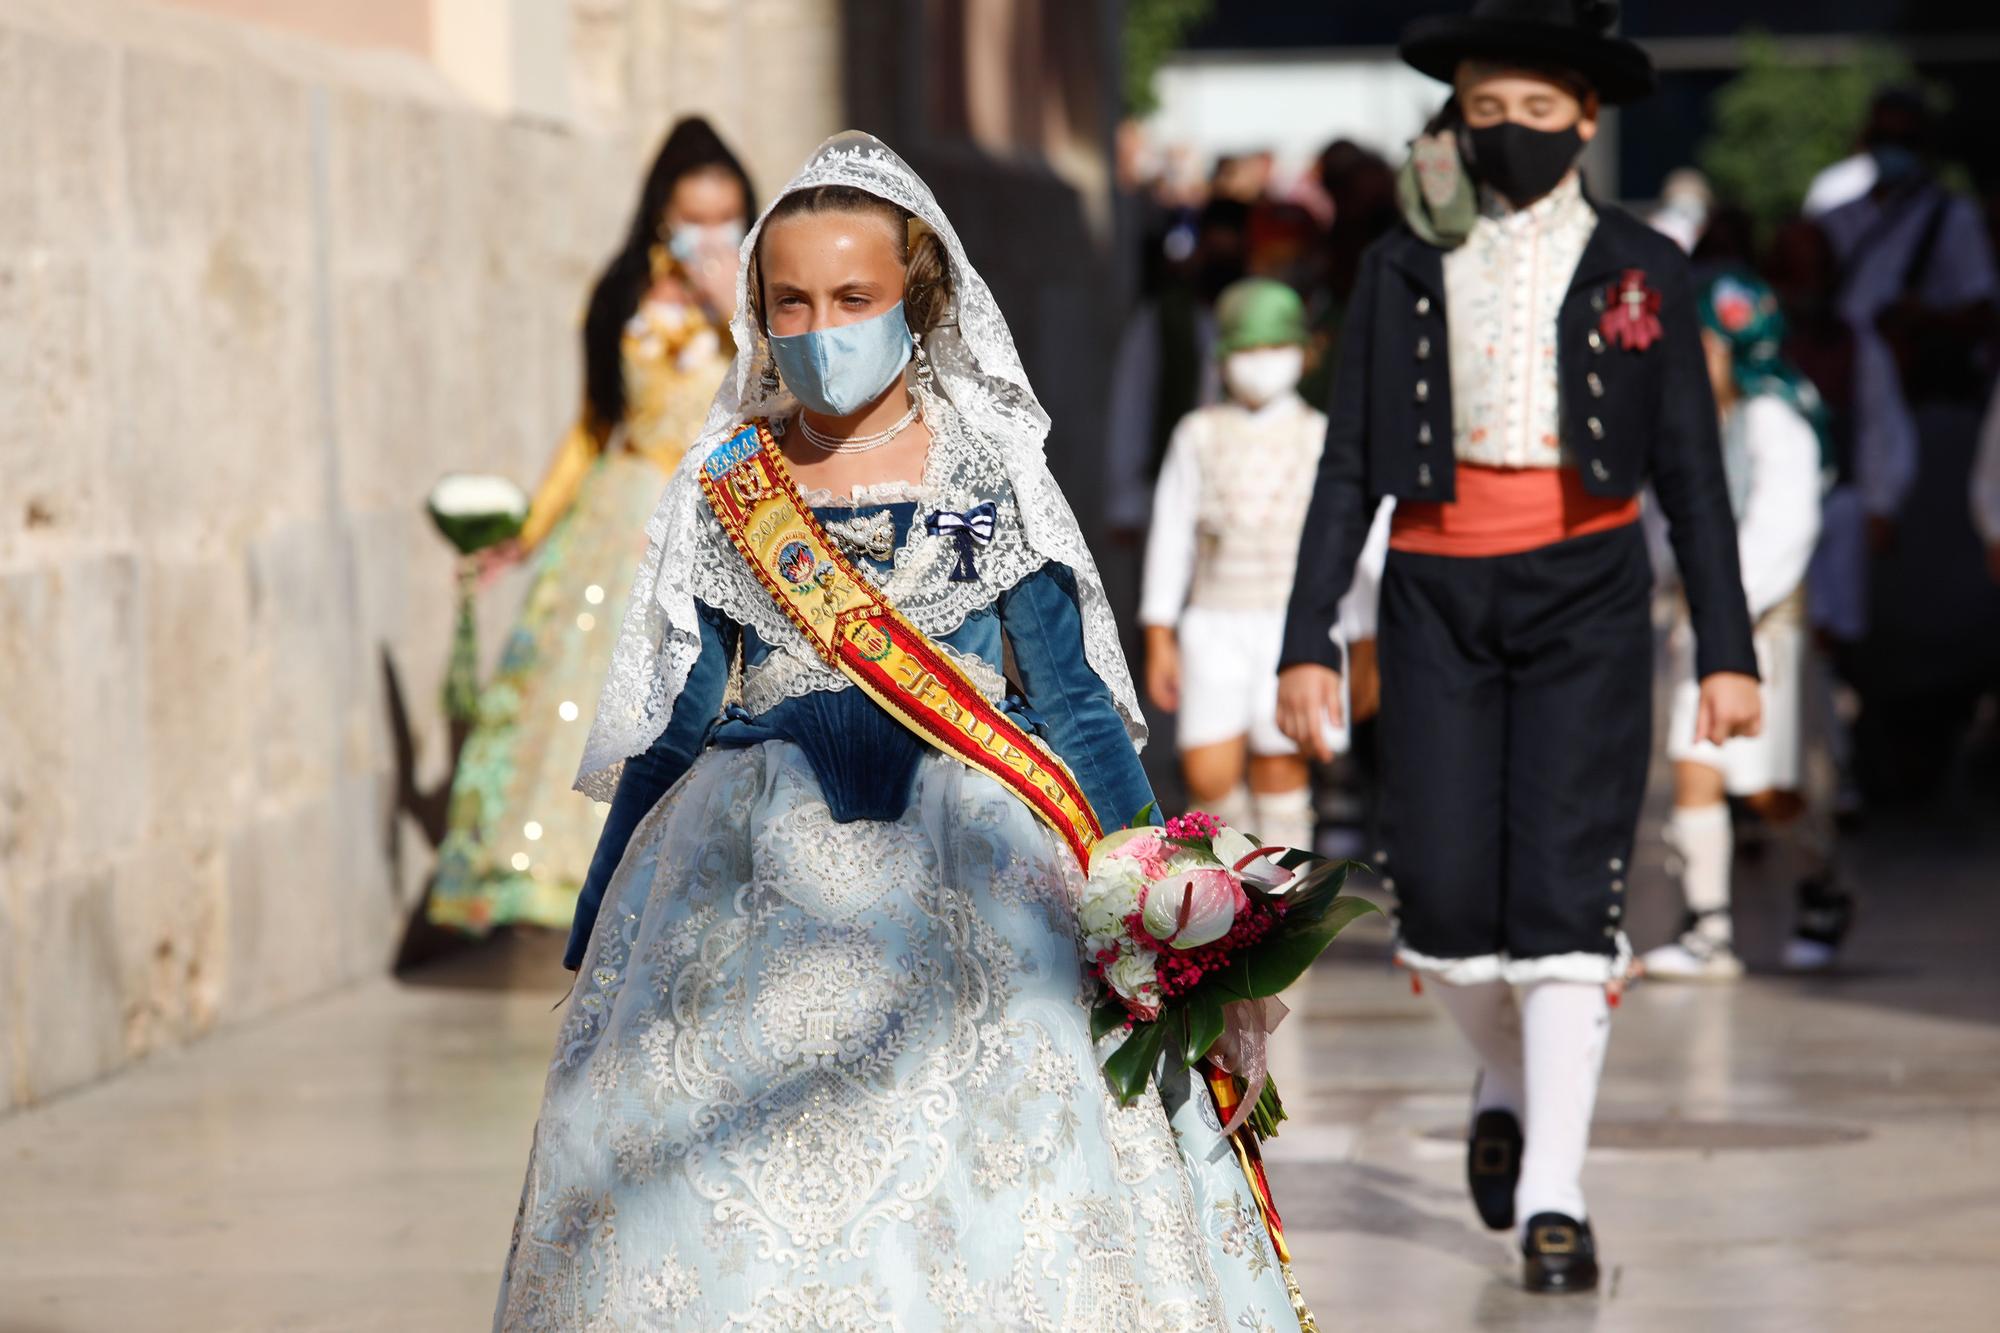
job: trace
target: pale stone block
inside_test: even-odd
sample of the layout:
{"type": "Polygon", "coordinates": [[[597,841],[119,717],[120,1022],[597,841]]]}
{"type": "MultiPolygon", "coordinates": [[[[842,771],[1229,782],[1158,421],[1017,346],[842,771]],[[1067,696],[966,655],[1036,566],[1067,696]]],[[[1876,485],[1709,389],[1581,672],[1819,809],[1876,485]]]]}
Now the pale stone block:
{"type": "Polygon", "coordinates": [[[313,95],[302,83],[247,62],[233,64],[223,76],[230,128],[222,182],[226,221],[224,228],[206,238],[242,251],[252,261],[302,270],[308,262],[316,224],[312,181],[314,150],[310,108],[313,95]]]}
{"type": "Polygon", "coordinates": [[[223,1002],[232,1017],[261,1013],[320,993],[344,978],[339,966],[341,924],[336,915],[334,886],[337,851],[331,802],[321,800],[289,809],[281,809],[242,824],[230,842],[227,855],[228,910],[228,960],[223,1002]]]}
{"type": "Polygon", "coordinates": [[[248,701],[253,687],[244,649],[250,638],[248,583],[241,559],[227,558],[197,562],[155,560],[142,571],[142,590],[146,607],[148,702],[146,753],[150,763],[150,830],[156,840],[226,827],[256,793],[248,701]]]}
{"type": "Polygon", "coordinates": [[[0,553],[103,536],[121,526],[117,494],[105,474],[112,393],[95,304],[101,290],[84,259],[42,252],[17,263],[0,262],[0,473],[7,481],[0,498],[0,553]]]}
{"type": "Polygon", "coordinates": [[[65,825],[64,793],[70,784],[71,737],[65,734],[60,575],[52,569],[42,568],[0,577],[0,680],[5,680],[6,706],[0,708],[0,863],[21,890],[54,872],[65,825]]]}
{"type": "MultiPolygon", "coordinates": [[[[440,430],[451,424],[436,406],[449,367],[437,354],[435,293],[432,285],[418,278],[347,276],[336,293],[337,343],[335,357],[344,503],[351,508],[367,510],[420,504],[437,471],[428,464],[439,446],[440,430]]],[[[458,353],[466,364],[473,355],[470,339],[458,353]]]]}
{"type": "Polygon", "coordinates": [[[249,551],[248,637],[244,663],[255,786],[261,802],[279,804],[324,799],[332,784],[339,755],[339,707],[353,689],[349,646],[355,631],[355,608],[346,564],[353,556],[342,535],[321,526],[303,526],[272,533],[249,551]]]}
{"type": "Polygon", "coordinates": [[[336,90],[329,103],[330,132],[329,153],[333,235],[336,239],[336,261],[344,269],[363,267],[376,272],[397,272],[409,263],[434,263],[462,238],[446,236],[440,223],[445,214],[436,207],[446,175],[443,159],[449,145],[443,126],[451,114],[435,107],[386,101],[355,90],[336,90]]]}
{"type": "Polygon", "coordinates": [[[40,186],[36,175],[37,155],[34,114],[35,98],[23,50],[30,39],[13,29],[0,29],[0,252],[24,251],[38,240],[38,201],[40,186]]]}
{"type": "Polygon", "coordinates": [[[120,999],[120,1037],[124,1058],[136,1059],[164,1045],[177,1044],[203,1032],[215,1022],[226,973],[226,865],[219,832],[188,831],[153,842],[143,852],[117,865],[112,892],[120,999]]]}
{"type": "Polygon", "coordinates": [[[34,144],[30,178],[34,183],[34,224],[37,243],[58,247],[71,253],[94,253],[119,238],[114,204],[119,158],[114,138],[113,55],[104,45],[22,33],[17,40],[17,72],[25,85],[27,126],[34,144]]]}
{"type": "Polygon", "coordinates": [[[154,248],[197,250],[233,226],[228,211],[232,194],[230,155],[242,132],[232,121],[233,106],[227,79],[213,65],[135,48],[123,53],[123,112],[120,133],[124,145],[127,197],[133,234],[142,245],[154,248]]]}
{"type": "MultiPolygon", "coordinates": [[[[356,517],[352,535],[357,549],[366,553],[354,572],[359,609],[355,645],[367,658],[360,664],[359,715],[352,730],[367,738],[366,762],[354,767],[383,772],[391,771],[389,674],[393,673],[415,749],[415,781],[426,790],[442,780],[451,763],[440,697],[456,619],[455,555],[422,513],[413,506],[356,517]]],[[[494,619],[481,605],[481,627],[494,619]]]]}
{"type": "Polygon", "coordinates": [[[215,517],[232,493],[230,481],[240,470],[240,462],[223,452],[228,434],[216,435],[209,428],[223,415],[216,402],[217,378],[207,370],[196,275],[184,267],[149,261],[131,268],[121,310],[109,328],[108,353],[121,402],[134,406],[111,415],[108,476],[116,487],[115,508],[129,516],[130,531],[141,544],[190,549],[215,527],[215,517]]]}
{"type": "Polygon", "coordinates": [[[376,772],[345,777],[337,790],[334,809],[336,872],[330,883],[339,976],[350,977],[377,974],[386,969],[401,938],[409,907],[394,860],[408,854],[427,864],[434,858],[421,837],[416,845],[397,848],[394,781],[376,772]]]}
{"type": "Polygon", "coordinates": [[[146,673],[146,626],[136,558],[125,554],[70,561],[60,574],[60,633],[53,649],[62,671],[62,742],[67,750],[63,791],[66,816],[58,864],[72,867],[97,866],[134,853],[145,837],[148,784],[147,700],[151,684],[146,673]]]}
{"type": "Polygon", "coordinates": [[[125,1060],[118,941],[121,927],[114,899],[115,870],[108,863],[51,877],[17,895],[25,968],[22,1013],[25,1034],[22,1083],[30,1101],[96,1079],[125,1060]]]}
{"type": "MultiPolygon", "coordinates": [[[[30,1098],[25,1058],[28,1039],[26,1005],[29,957],[14,899],[16,878],[6,858],[0,855],[0,1109],[21,1105],[30,1098]]],[[[4,839],[4,826],[0,826],[0,839],[4,839]]]]}
{"type": "Polygon", "coordinates": [[[232,237],[220,239],[205,257],[196,300],[202,337],[191,368],[205,383],[208,418],[198,424],[207,446],[203,451],[220,465],[204,518],[213,539],[230,546],[279,525],[323,518],[331,482],[318,373],[321,350],[310,279],[305,270],[261,261],[232,237]]]}

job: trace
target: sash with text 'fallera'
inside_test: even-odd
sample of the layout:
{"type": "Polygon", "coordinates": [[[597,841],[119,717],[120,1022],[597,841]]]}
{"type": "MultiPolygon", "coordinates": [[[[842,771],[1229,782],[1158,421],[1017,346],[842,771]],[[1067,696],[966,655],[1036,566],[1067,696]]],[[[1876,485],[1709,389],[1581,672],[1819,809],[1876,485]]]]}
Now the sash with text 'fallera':
{"type": "Polygon", "coordinates": [[[703,493],[730,539],[761,584],[821,657],[924,741],[1000,782],[1063,838],[1087,874],[1089,849],[1101,835],[1101,826],[1081,789],[1059,759],[985,697],[963,670],[902,615],[842,553],[803,500],[764,421],[748,424],[704,461],[699,478],[703,493]]]}

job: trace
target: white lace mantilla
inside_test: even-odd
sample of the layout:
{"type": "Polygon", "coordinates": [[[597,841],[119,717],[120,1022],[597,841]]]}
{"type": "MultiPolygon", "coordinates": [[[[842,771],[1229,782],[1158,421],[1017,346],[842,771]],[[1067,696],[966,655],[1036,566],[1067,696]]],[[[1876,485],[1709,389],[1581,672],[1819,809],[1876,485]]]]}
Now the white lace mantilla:
{"type": "MultiPolygon", "coordinates": [[[[1076,521],[1042,455],[1050,421],[1031,389],[1004,317],[928,187],[895,153],[872,136],[849,131],[825,142],[780,196],[823,185],[851,185],[896,204],[924,222],[945,245],[954,295],[943,325],[923,339],[938,391],[925,397],[926,418],[937,438],[924,488],[953,510],[991,498],[1000,508],[994,544],[979,551],[980,581],[954,584],[945,576],[956,550],[950,542],[914,530],[885,585],[898,607],[929,635],[945,634],[1035,568],[1050,561],[1069,567],[1077,579],[1087,662],[1110,689],[1135,745],[1144,745],[1145,727],[1104,586],[1076,521]]],[[[578,776],[578,789],[602,801],[611,798],[624,759],[641,752],[664,730],[701,647],[696,598],[751,626],[772,645],[794,652],[805,645],[729,548],[698,490],[698,468],[748,419],[789,419],[798,404],[785,390],[764,388],[772,357],[766,337],[749,315],[747,278],[763,217],[743,241],[733,333],[738,355],[710,410],[704,429],[672,478],[648,527],[649,548],[638,575],[578,776]]]]}

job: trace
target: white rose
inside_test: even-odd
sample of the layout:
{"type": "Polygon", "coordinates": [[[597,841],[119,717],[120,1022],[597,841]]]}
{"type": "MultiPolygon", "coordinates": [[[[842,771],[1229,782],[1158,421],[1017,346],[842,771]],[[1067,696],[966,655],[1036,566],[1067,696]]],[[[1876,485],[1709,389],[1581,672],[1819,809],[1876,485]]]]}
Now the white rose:
{"type": "Polygon", "coordinates": [[[1121,955],[1106,972],[1106,981],[1115,992],[1126,999],[1150,1007],[1157,1004],[1159,998],[1157,969],[1150,954],[1142,952],[1129,952],[1121,955]]]}

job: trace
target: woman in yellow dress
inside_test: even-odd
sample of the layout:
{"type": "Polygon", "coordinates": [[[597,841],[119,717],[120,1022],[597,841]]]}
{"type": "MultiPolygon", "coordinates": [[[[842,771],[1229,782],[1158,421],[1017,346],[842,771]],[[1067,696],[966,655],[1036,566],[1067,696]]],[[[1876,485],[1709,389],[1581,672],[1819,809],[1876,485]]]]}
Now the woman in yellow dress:
{"type": "Polygon", "coordinates": [[[738,247],[754,203],[743,167],[704,119],[692,116],[675,124],[649,172],[624,248],[608,265],[593,291],[584,327],[586,402],[534,495],[521,536],[486,559],[489,574],[519,559],[531,562],[533,580],[494,677],[481,693],[474,725],[460,756],[438,874],[426,909],[432,922],[480,934],[511,921],[567,928],[599,834],[603,808],[571,792],[596,696],[647,539],[646,526],[664,483],[695,436],[735,352],[730,337],[738,247]]]}

